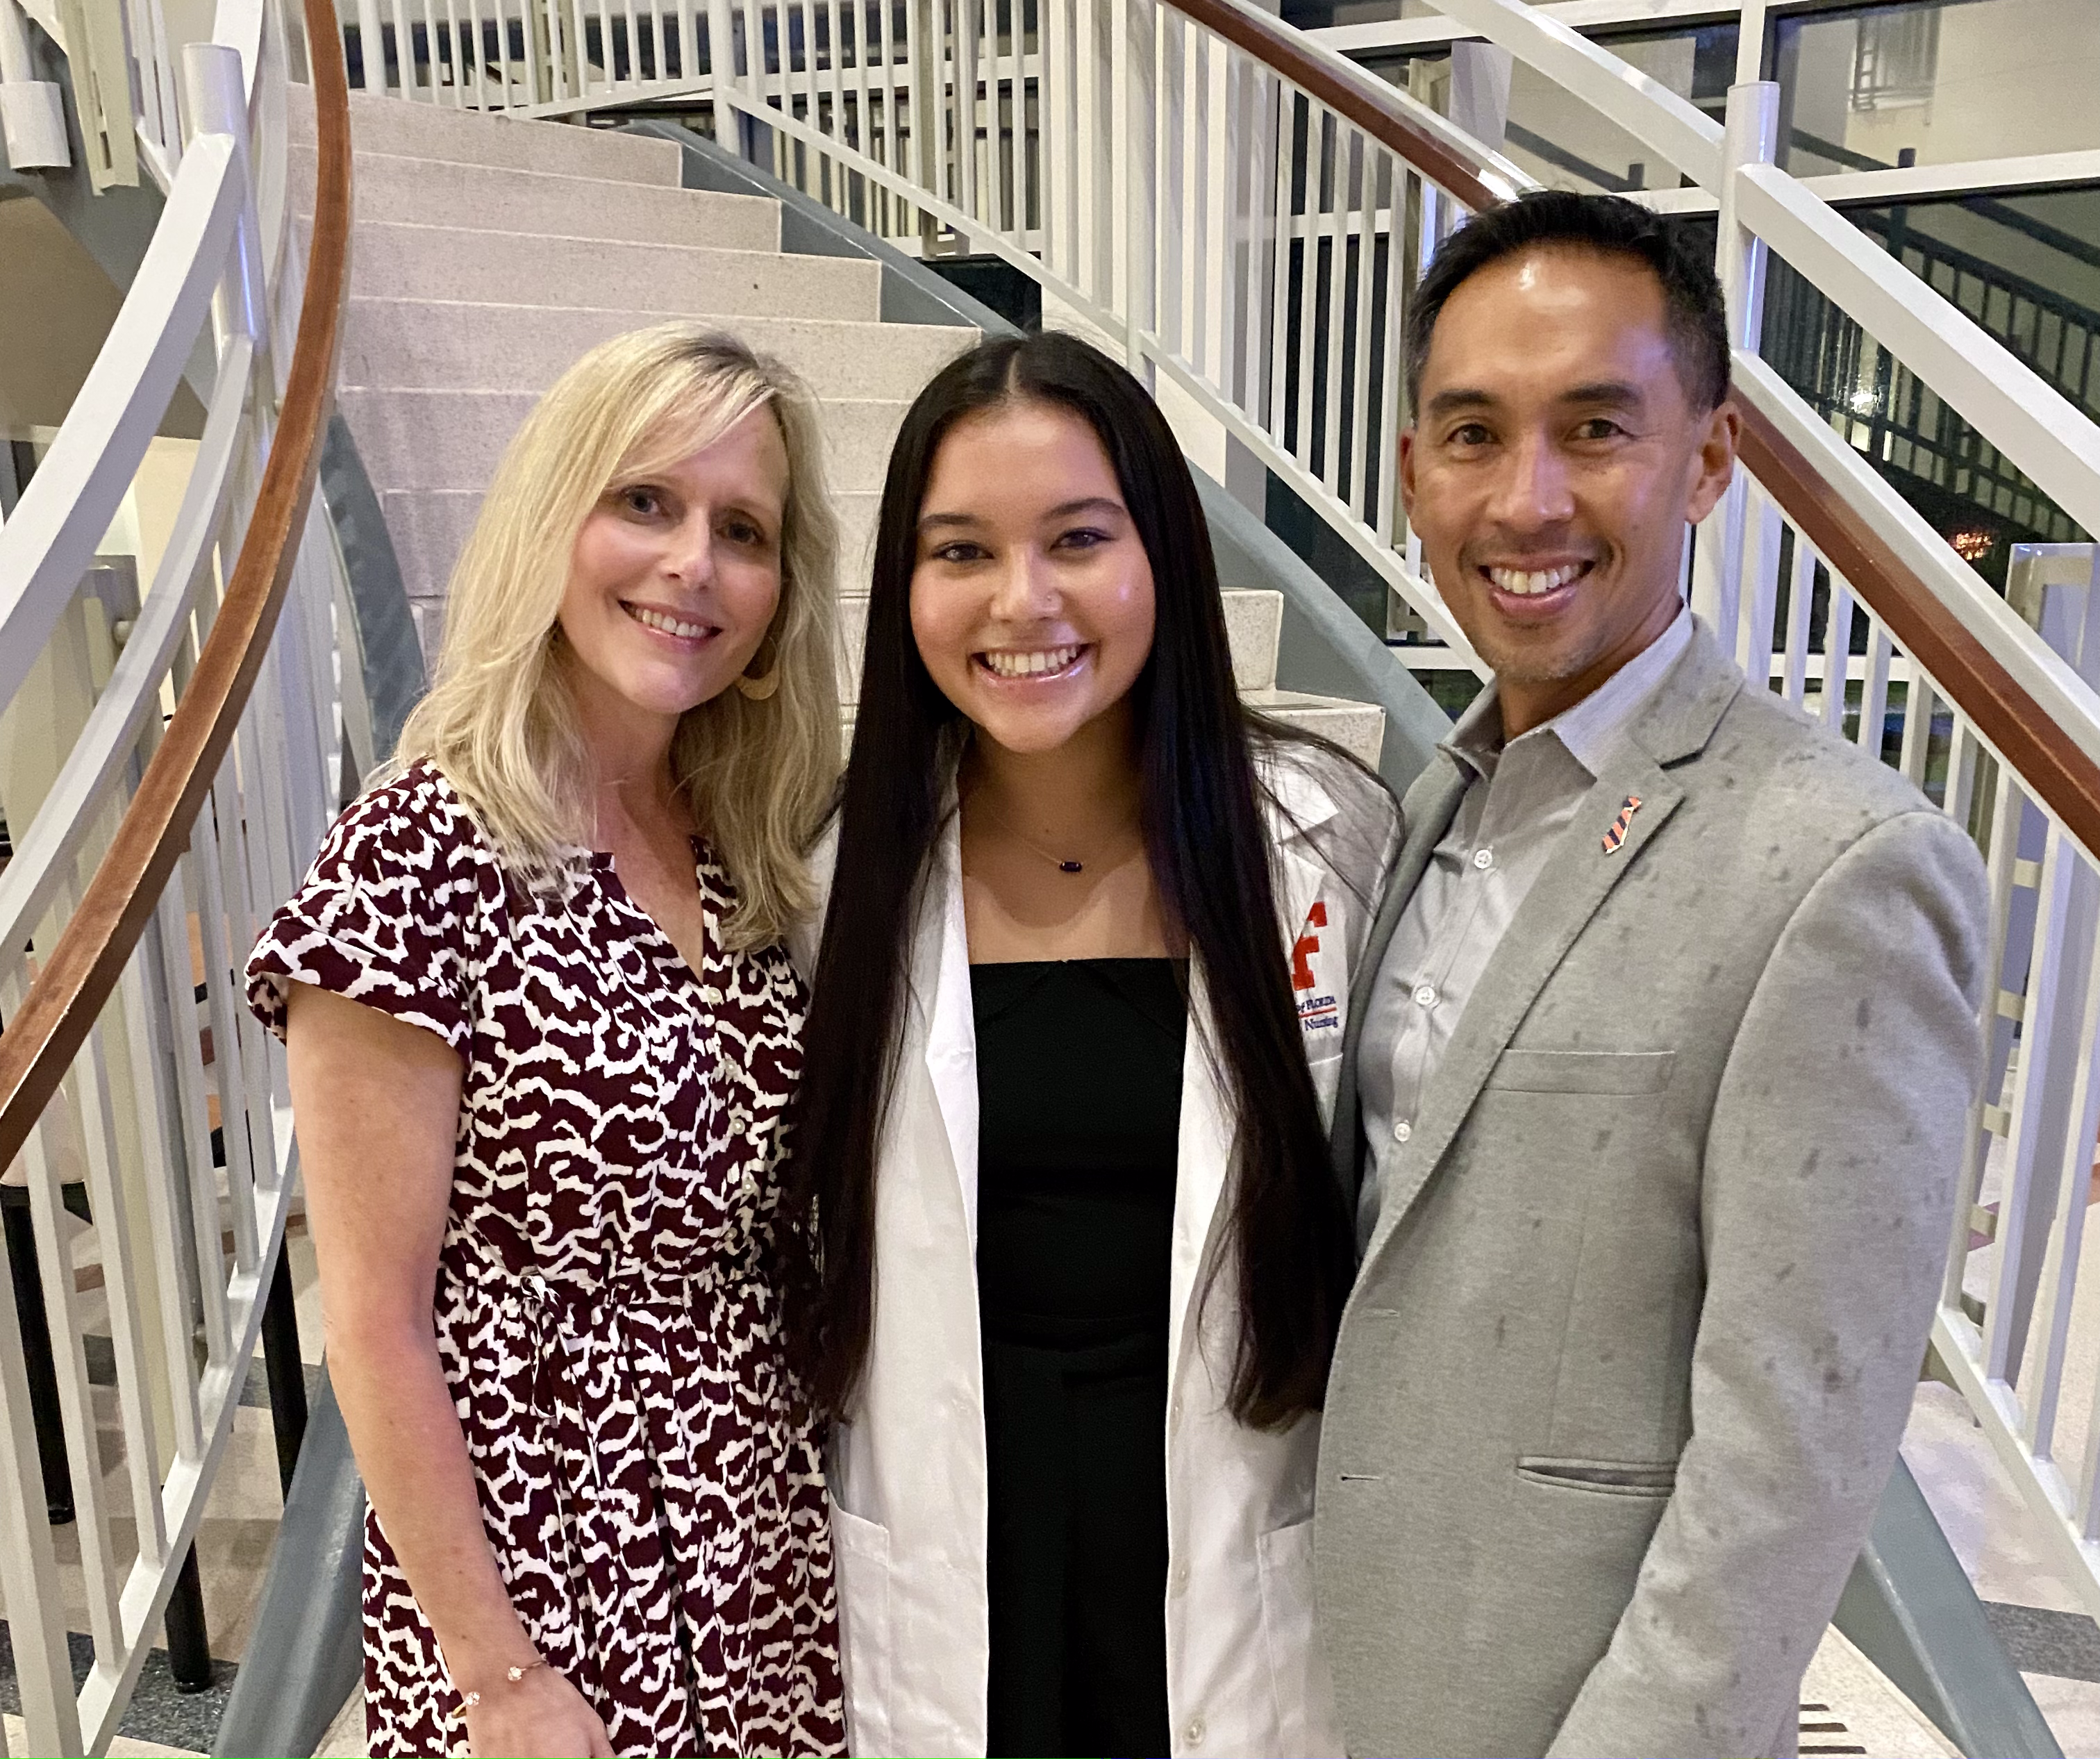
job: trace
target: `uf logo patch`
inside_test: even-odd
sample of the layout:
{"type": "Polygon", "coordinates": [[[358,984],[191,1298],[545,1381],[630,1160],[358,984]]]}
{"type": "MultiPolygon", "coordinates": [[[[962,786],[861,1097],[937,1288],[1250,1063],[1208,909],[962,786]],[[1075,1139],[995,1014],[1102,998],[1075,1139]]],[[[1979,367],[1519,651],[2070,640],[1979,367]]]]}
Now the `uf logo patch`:
{"type": "Polygon", "coordinates": [[[1290,961],[1294,991],[1299,993],[1298,1010],[1302,1028],[1308,1033],[1339,1029],[1339,1007],[1335,996],[1318,990],[1319,978],[1313,968],[1312,959],[1321,949],[1321,936],[1313,931],[1326,928],[1330,920],[1325,902],[1316,900],[1308,913],[1305,930],[1294,945],[1290,961]]]}
{"type": "Polygon", "coordinates": [[[1320,950],[1321,943],[1318,935],[1309,931],[1326,927],[1329,917],[1323,901],[1315,901],[1307,919],[1307,930],[1294,944],[1290,960],[1293,988],[1299,991],[1312,989],[1317,981],[1310,963],[1311,955],[1320,950]]]}

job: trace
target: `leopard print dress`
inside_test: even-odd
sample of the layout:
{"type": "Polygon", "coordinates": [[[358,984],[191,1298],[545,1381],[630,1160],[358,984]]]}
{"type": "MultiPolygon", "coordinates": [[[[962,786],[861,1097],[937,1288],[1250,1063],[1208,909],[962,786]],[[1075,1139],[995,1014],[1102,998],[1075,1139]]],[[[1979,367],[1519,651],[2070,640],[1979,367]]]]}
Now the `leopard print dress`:
{"type": "MultiPolygon", "coordinates": [[[[695,844],[708,939],[697,972],[624,893],[605,856],[582,857],[559,892],[530,893],[508,875],[446,778],[425,764],[355,802],[336,823],[303,886],[271,921],[248,966],[250,1005],[281,1035],[289,985],[311,981],[436,1033],[465,1065],[453,1183],[435,1299],[437,1344],[478,1479],[484,1527],[521,1621],[543,1655],[593,1704],[618,1754],[840,1753],[845,1743],[834,1580],[818,1449],[793,1407],[779,1345],[778,1303],[759,1250],[778,1201],[777,1136],[800,1067],[803,991],[783,950],[726,953],[713,931],[734,901],[727,875],[695,844]]],[[[465,1751],[457,1699],[433,1634],[375,1517],[367,1517],[364,1594],[367,1725],[373,1755],[465,1751]]]]}

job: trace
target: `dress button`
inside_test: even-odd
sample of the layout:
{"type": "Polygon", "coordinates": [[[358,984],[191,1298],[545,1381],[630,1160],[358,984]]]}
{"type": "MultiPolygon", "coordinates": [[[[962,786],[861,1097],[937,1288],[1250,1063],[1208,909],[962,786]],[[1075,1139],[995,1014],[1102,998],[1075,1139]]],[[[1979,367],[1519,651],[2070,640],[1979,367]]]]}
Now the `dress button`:
{"type": "Polygon", "coordinates": [[[1191,1720],[1185,1730],[1185,1740],[1189,1746],[1200,1746],[1204,1740],[1207,1731],[1205,1722],[1200,1716],[1191,1720]]]}
{"type": "Polygon", "coordinates": [[[1393,1128],[1393,1134],[1396,1140],[1403,1144],[1410,1140],[1413,1133],[1411,1122],[1402,1118],[1396,1123],[1393,1128]]]}
{"type": "Polygon", "coordinates": [[[1413,993],[1413,999],[1418,1006],[1427,1008],[1435,1007],[1438,999],[1438,993],[1433,985],[1425,983],[1416,987],[1413,993]]]}
{"type": "Polygon", "coordinates": [[[1493,857],[1491,849],[1482,848],[1476,850],[1472,857],[1472,864],[1476,870],[1486,871],[1493,866],[1493,857]]]}

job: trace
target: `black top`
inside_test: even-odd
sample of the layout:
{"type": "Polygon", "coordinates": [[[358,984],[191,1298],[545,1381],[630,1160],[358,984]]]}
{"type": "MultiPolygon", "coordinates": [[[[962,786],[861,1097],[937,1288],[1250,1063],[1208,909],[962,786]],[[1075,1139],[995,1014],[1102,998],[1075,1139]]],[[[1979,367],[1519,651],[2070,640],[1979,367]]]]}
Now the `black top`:
{"type": "Polygon", "coordinates": [[[973,966],[980,1105],[977,1254],[990,1489],[990,1752],[994,1755],[1151,1754],[1170,1750],[1163,1612],[1167,1558],[1164,1442],[1171,1254],[1186,1007],[1186,963],[1159,958],[973,966]]]}

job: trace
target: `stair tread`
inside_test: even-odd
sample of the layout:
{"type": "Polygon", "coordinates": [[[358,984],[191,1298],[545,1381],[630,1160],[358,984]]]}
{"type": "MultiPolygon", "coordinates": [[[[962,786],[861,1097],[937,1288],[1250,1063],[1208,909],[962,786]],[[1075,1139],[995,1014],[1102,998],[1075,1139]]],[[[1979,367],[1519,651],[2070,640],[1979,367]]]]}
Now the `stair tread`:
{"type": "MultiPolygon", "coordinates": [[[[779,243],[779,204],[771,197],[672,187],[615,177],[598,177],[398,155],[359,152],[354,155],[354,217],[359,225],[386,223],[429,223],[464,231],[513,232],[530,227],[573,236],[776,252],[779,243]]],[[[302,218],[311,214],[315,174],[313,149],[295,146],[290,164],[293,211],[302,218]]]]}
{"type": "MultiPolygon", "coordinates": [[[[518,425],[540,399],[537,392],[349,388],[338,390],[338,403],[357,443],[375,491],[419,488],[484,491],[518,425]]],[[[822,428],[827,476],[834,490],[872,490],[880,487],[893,439],[909,399],[834,398],[823,401],[822,428]]]]}
{"type": "Polygon", "coordinates": [[[1271,687],[1242,690],[1241,694],[1246,701],[1264,709],[1330,709],[1383,713],[1378,705],[1352,699],[1331,697],[1306,692],[1271,687]]]}
{"type": "MultiPolygon", "coordinates": [[[[552,232],[488,231],[405,221],[360,220],[355,229],[351,285],[355,293],[474,303],[530,285],[545,289],[548,304],[571,307],[598,304],[613,288],[635,303],[690,316],[880,316],[881,268],[873,259],[783,255],[778,252],[590,237],[552,232]]],[[[294,223],[302,235],[308,223],[294,223]]]]}
{"type": "MultiPolygon", "coordinates": [[[[527,231],[508,227],[490,228],[463,225],[453,220],[359,219],[355,226],[360,236],[378,231],[407,234],[463,233],[481,237],[514,238],[538,245],[570,243],[587,245],[601,250],[606,248],[693,253],[699,256],[788,260],[777,248],[761,249],[666,241],[655,239],[609,239],[601,236],[554,231],[527,231]]],[[[870,259],[797,256],[791,259],[799,265],[818,263],[843,267],[879,267],[870,259]]]]}
{"type": "MultiPolygon", "coordinates": [[[[670,310],[413,299],[368,292],[352,295],[346,315],[338,382],[373,388],[454,388],[541,393],[585,350],[617,334],[682,316],[670,310]]],[[[977,338],[977,331],[955,326],[883,325],[876,319],[717,315],[684,314],[685,319],[720,328],[798,372],[822,401],[837,395],[915,396],[933,372],[977,338]]]]}
{"type": "MultiPolygon", "coordinates": [[[[349,95],[353,153],[384,141],[417,140],[415,156],[464,164],[513,165],[527,159],[536,170],[553,164],[618,165],[624,180],[676,188],[681,183],[681,156],[676,143],[549,121],[540,121],[353,90],[349,95]]],[[[311,88],[292,82],[288,118],[293,142],[311,139],[315,121],[311,88]]]]}
{"type": "MultiPolygon", "coordinates": [[[[656,183],[576,171],[557,171],[518,165],[448,160],[424,154],[392,152],[353,146],[353,166],[408,176],[409,167],[427,166],[434,176],[441,174],[450,177],[516,179],[527,180],[526,186],[566,184],[646,192],[651,194],[688,198],[704,202],[779,208],[776,198],[656,183]]],[[[304,160],[312,160],[316,150],[311,145],[294,142],[289,151],[304,160]]]]}

